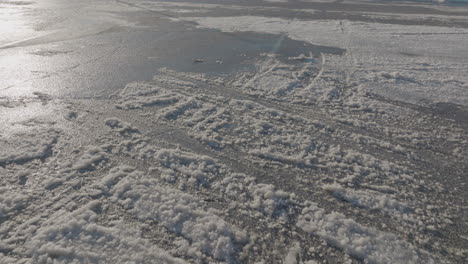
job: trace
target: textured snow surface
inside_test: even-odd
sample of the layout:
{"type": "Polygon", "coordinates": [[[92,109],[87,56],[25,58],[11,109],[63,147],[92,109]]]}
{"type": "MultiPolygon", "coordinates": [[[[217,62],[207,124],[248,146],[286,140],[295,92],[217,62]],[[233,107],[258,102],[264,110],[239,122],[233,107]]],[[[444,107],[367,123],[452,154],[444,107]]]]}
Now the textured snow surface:
{"type": "Polygon", "coordinates": [[[418,255],[413,247],[408,243],[400,240],[393,235],[380,232],[363,226],[350,219],[345,218],[341,213],[333,213],[327,214],[315,205],[311,205],[303,210],[297,224],[302,229],[307,232],[316,233],[331,245],[342,249],[349,254],[357,257],[368,263],[433,263],[432,259],[426,255],[421,259],[418,255]]]}
{"type": "Polygon", "coordinates": [[[11,163],[22,163],[30,161],[30,160],[46,158],[49,154],[57,140],[58,134],[56,131],[47,129],[41,129],[39,130],[35,130],[22,132],[10,137],[0,137],[0,165],[3,165],[11,163]]]}
{"type": "Polygon", "coordinates": [[[356,206],[363,207],[370,209],[375,209],[382,210],[389,213],[389,214],[394,215],[411,212],[411,210],[407,204],[394,200],[390,195],[384,194],[380,194],[379,192],[365,191],[347,190],[338,185],[327,185],[323,187],[332,193],[332,195],[339,199],[349,202],[356,206]]]}
{"type": "Polygon", "coordinates": [[[0,219],[7,217],[8,215],[14,211],[18,210],[25,206],[25,204],[28,198],[27,196],[19,193],[17,193],[5,187],[1,187],[3,188],[0,188],[0,219]]]}
{"type": "Polygon", "coordinates": [[[25,245],[26,249],[26,254],[31,255],[31,263],[149,263],[186,263],[168,255],[162,250],[156,247],[144,239],[140,239],[141,235],[139,231],[127,226],[121,221],[116,220],[105,226],[98,223],[98,214],[92,210],[99,206],[99,202],[92,202],[71,212],[59,211],[47,221],[46,221],[38,228],[33,236],[29,238],[25,245]]]}
{"type": "MultiPolygon", "coordinates": [[[[214,28],[228,32],[249,31],[280,34],[285,32],[290,38],[321,45],[337,46],[346,49],[349,60],[340,63],[340,67],[348,67],[349,74],[353,74],[359,80],[360,86],[375,90],[392,98],[414,103],[420,103],[425,100],[433,102],[448,102],[468,105],[466,93],[468,82],[461,69],[466,67],[466,60],[456,60],[457,55],[463,59],[468,52],[466,45],[459,45],[467,42],[468,29],[430,26],[404,26],[399,25],[326,20],[290,20],[278,18],[251,16],[233,17],[184,17],[185,20],[197,22],[201,27],[214,28]],[[451,35],[450,39],[441,37],[443,35],[451,35]],[[446,92],[440,93],[441,85],[446,92]],[[416,57],[409,57],[404,54],[411,54],[416,57]],[[402,61],[407,61],[407,65],[402,65],[402,61]],[[374,39],[375,34],[380,36],[374,39]]],[[[269,83],[281,82],[283,78],[274,76],[263,83],[269,87],[269,83]]],[[[278,93],[283,90],[268,89],[272,92],[278,93]]]]}
{"type": "MultiPolygon", "coordinates": [[[[464,263],[468,261],[466,209],[466,180],[468,145],[464,108],[467,104],[466,47],[466,28],[435,27],[324,20],[295,20],[255,16],[227,17],[193,16],[222,9],[224,5],[151,1],[137,1],[146,8],[185,15],[176,22],[193,29],[196,22],[201,27],[231,32],[248,31],[277,34],[279,41],[287,37],[315,44],[341,47],[343,52],[311,52],[288,55],[266,53],[248,59],[254,69],[223,75],[200,74],[161,68],[151,80],[132,82],[119,89],[108,98],[68,99],[34,91],[24,98],[0,98],[0,263],[265,263],[305,264],[328,263],[464,263]]],[[[224,11],[241,10],[236,6],[231,6],[224,11]]]]}
{"type": "Polygon", "coordinates": [[[301,91],[314,76],[299,77],[307,66],[312,75],[321,73],[308,59],[291,59],[300,65],[282,63],[273,56],[265,55],[266,62],[260,62],[254,77],[244,73],[237,78],[224,80],[164,69],[150,81],[130,84],[107,105],[98,106],[89,114],[82,114],[84,106],[74,103],[67,106],[78,118],[71,119],[56,114],[75,129],[57,129],[53,122],[28,121],[26,129],[10,129],[8,145],[31,146],[38,141],[39,148],[25,147],[10,155],[32,157],[18,162],[12,158],[0,168],[6,187],[0,188],[0,209],[3,225],[0,234],[2,238],[2,260],[11,263],[181,263],[185,261],[191,263],[319,263],[323,261],[377,263],[450,263],[433,245],[442,245],[454,260],[463,258],[462,235],[450,241],[439,234],[450,232],[455,222],[460,221],[456,205],[446,207],[447,187],[427,177],[440,167],[425,168],[427,159],[437,164],[434,154],[446,149],[446,143],[430,136],[434,129],[452,125],[451,129],[439,130],[454,142],[451,161],[460,168],[467,147],[461,128],[439,119],[428,121],[429,130],[407,123],[409,127],[388,126],[386,122],[407,122],[399,115],[419,116],[414,110],[396,107],[384,101],[379,104],[359,92],[355,95],[376,108],[371,114],[354,114],[370,112],[347,103],[355,98],[342,94],[331,100],[316,101],[301,91]],[[276,75],[287,81],[268,84],[280,88],[290,82],[298,83],[296,88],[283,93],[270,92],[261,78],[276,75]],[[149,96],[157,96],[170,93],[176,100],[161,104],[144,105],[149,96]],[[140,107],[122,107],[122,102],[129,102],[140,107]],[[343,107],[341,112],[332,111],[338,103],[343,107]]]}
{"type": "Polygon", "coordinates": [[[127,177],[119,182],[110,191],[131,213],[135,214],[138,219],[156,221],[167,228],[170,231],[182,236],[185,240],[178,241],[180,251],[186,255],[196,258],[202,254],[206,254],[212,256],[216,259],[231,262],[235,253],[235,243],[244,240],[246,235],[235,228],[231,227],[221,218],[214,215],[208,211],[203,211],[203,202],[201,202],[195,197],[177,190],[161,186],[157,180],[134,173],[135,178],[127,177]]]}

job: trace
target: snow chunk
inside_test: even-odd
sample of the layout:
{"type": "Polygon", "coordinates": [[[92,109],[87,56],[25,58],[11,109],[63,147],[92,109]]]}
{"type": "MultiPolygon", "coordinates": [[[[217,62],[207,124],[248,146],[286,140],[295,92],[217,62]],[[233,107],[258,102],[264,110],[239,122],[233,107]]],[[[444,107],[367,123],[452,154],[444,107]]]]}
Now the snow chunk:
{"type": "Polygon", "coordinates": [[[363,226],[339,213],[334,212],[328,214],[312,202],[309,206],[304,208],[298,219],[297,226],[306,232],[315,234],[319,236],[329,244],[343,250],[344,252],[368,263],[435,263],[427,253],[420,253],[409,243],[399,239],[396,235],[388,233],[381,232],[377,230],[363,226]]]}
{"type": "Polygon", "coordinates": [[[51,155],[52,150],[58,139],[59,134],[56,130],[50,129],[35,129],[33,130],[14,134],[10,136],[0,136],[0,166],[3,166],[12,163],[22,164],[37,159],[44,159],[51,155]]]}
{"type": "Polygon", "coordinates": [[[286,264],[298,264],[298,260],[297,259],[300,253],[301,248],[299,243],[297,243],[291,247],[288,252],[288,253],[285,258],[283,263],[286,264]]]}
{"type": "Polygon", "coordinates": [[[18,102],[14,101],[7,97],[0,97],[0,107],[11,108],[13,108],[19,104],[18,102]]]}
{"type": "Polygon", "coordinates": [[[28,196],[18,193],[8,188],[4,187],[0,187],[0,220],[7,217],[12,213],[15,211],[19,210],[25,206],[28,199],[28,196]]]}
{"type": "Polygon", "coordinates": [[[248,188],[251,193],[253,197],[253,201],[250,204],[251,207],[256,209],[262,212],[270,217],[274,217],[279,216],[285,220],[289,212],[289,208],[293,203],[290,199],[290,194],[281,190],[277,190],[273,185],[269,184],[259,184],[252,183],[248,188]]]}
{"type": "Polygon", "coordinates": [[[33,263],[161,263],[180,264],[185,262],[181,260],[173,258],[167,253],[153,245],[149,241],[142,239],[139,231],[124,225],[123,221],[117,221],[107,226],[103,226],[97,222],[98,214],[93,209],[99,206],[99,202],[95,201],[71,213],[64,211],[60,211],[46,221],[28,241],[25,245],[33,263]]]}
{"type": "Polygon", "coordinates": [[[403,75],[399,72],[380,72],[379,75],[384,78],[389,79],[395,80],[396,81],[400,80],[410,82],[415,82],[414,78],[413,78],[406,76],[403,75]]]}
{"type": "Polygon", "coordinates": [[[141,82],[136,82],[128,84],[127,84],[123,90],[118,94],[123,97],[138,96],[146,96],[156,94],[160,92],[161,88],[158,86],[149,83],[141,82]]]}
{"type": "Polygon", "coordinates": [[[181,97],[170,91],[170,87],[181,88],[192,88],[196,86],[192,83],[176,79],[169,76],[156,76],[153,82],[136,82],[128,84],[119,94],[120,99],[115,106],[119,109],[137,109],[146,107],[170,105],[176,103],[180,100],[181,97]]]}
{"type": "Polygon", "coordinates": [[[75,163],[72,167],[71,169],[74,171],[83,172],[85,171],[94,170],[96,165],[107,159],[108,157],[106,150],[101,147],[89,147],[84,153],[75,163]]]}
{"type": "Polygon", "coordinates": [[[163,167],[170,169],[188,179],[189,182],[193,183],[197,183],[202,185],[208,183],[209,180],[215,177],[219,172],[220,166],[216,164],[215,160],[208,156],[200,155],[195,154],[178,150],[166,149],[160,149],[155,155],[156,158],[160,163],[163,167]]]}
{"type": "Polygon", "coordinates": [[[105,119],[105,124],[114,130],[118,132],[123,135],[124,134],[140,133],[139,132],[139,130],[131,125],[116,118],[110,118],[106,120],[105,119]]]}
{"type": "Polygon", "coordinates": [[[209,156],[199,155],[178,150],[164,149],[160,149],[155,155],[162,166],[167,169],[162,171],[162,178],[171,183],[177,180],[185,180],[190,183],[205,187],[211,186],[221,194],[226,195],[235,200],[271,218],[279,218],[287,220],[291,208],[294,203],[293,198],[295,196],[288,193],[277,189],[271,184],[260,184],[256,183],[254,178],[241,173],[233,173],[224,165],[209,156]]]}
{"type": "Polygon", "coordinates": [[[182,115],[189,110],[195,108],[199,108],[202,104],[196,100],[192,98],[188,98],[187,100],[174,105],[174,107],[164,113],[163,112],[163,116],[167,119],[172,120],[178,119],[177,118],[182,115]]]}
{"type": "Polygon", "coordinates": [[[391,215],[397,215],[406,214],[412,211],[408,204],[400,202],[392,198],[390,195],[380,194],[374,191],[370,191],[356,190],[346,189],[337,184],[331,185],[325,185],[323,188],[328,191],[334,196],[338,199],[346,201],[356,206],[369,209],[375,209],[383,211],[391,215]]]}
{"type": "Polygon", "coordinates": [[[235,245],[246,240],[246,234],[231,226],[211,211],[203,211],[203,203],[193,196],[161,185],[157,180],[140,173],[140,175],[127,176],[112,188],[111,192],[117,200],[120,203],[129,209],[135,216],[144,221],[153,220],[158,222],[173,232],[183,237],[186,240],[179,242],[179,250],[188,256],[198,259],[205,254],[219,260],[231,262],[235,259],[236,252],[235,245]]]}

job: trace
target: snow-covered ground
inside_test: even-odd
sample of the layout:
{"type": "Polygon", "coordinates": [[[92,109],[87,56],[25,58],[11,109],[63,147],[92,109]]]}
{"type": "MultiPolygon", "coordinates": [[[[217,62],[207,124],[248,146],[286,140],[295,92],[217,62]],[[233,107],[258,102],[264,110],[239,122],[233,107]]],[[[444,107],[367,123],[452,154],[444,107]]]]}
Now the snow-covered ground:
{"type": "MultiPolygon", "coordinates": [[[[194,2],[134,0],[107,3],[117,26],[103,30],[110,34],[149,26],[142,22],[124,21],[118,12],[150,14],[179,29],[220,34],[272,34],[276,39],[272,49],[242,62],[253,67],[222,74],[183,71],[165,66],[155,70],[154,77],[149,80],[137,80],[111,90],[109,97],[63,97],[46,92],[33,84],[17,93],[14,86],[0,87],[0,263],[468,263],[468,27],[462,25],[468,18],[454,14],[459,7],[435,5],[432,13],[422,8],[421,14],[396,14],[363,11],[357,19],[334,19],[330,12],[312,9],[293,12],[323,13],[326,18],[289,18],[287,1],[256,1],[263,4],[245,6],[221,1],[194,2]],[[288,56],[281,54],[280,47],[288,38],[321,48],[288,56]],[[429,12],[431,22],[426,21],[424,12],[429,12]]],[[[8,54],[8,62],[24,50],[30,51],[27,43],[16,48],[18,33],[5,34],[5,43],[12,42],[0,49],[8,54]]],[[[209,59],[207,54],[193,54],[193,68],[212,63],[221,67],[232,58],[209,59]]],[[[0,5],[28,5],[28,2],[0,1],[0,5]]],[[[76,44],[53,38],[53,42],[64,42],[70,50],[76,44]]],[[[47,48],[43,42],[33,43],[37,49],[47,48]]],[[[12,67],[28,67],[24,59],[12,67]]],[[[350,2],[350,6],[365,3],[366,1],[350,2]]],[[[310,1],[325,4],[332,1],[310,1]]],[[[76,78],[88,78],[78,73],[76,78]]]]}

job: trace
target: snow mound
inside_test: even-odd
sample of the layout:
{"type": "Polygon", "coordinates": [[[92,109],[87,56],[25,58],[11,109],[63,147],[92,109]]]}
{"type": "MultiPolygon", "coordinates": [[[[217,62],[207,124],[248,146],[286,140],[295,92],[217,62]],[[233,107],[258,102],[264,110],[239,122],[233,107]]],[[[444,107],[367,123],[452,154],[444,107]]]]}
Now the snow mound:
{"type": "Polygon", "coordinates": [[[163,168],[161,177],[168,182],[173,183],[177,181],[186,181],[196,186],[211,187],[210,191],[215,191],[222,195],[228,196],[230,200],[236,201],[243,205],[271,218],[279,218],[287,220],[291,206],[294,204],[293,197],[295,196],[276,188],[270,184],[255,183],[255,178],[242,173],[233,173],[227,166],[216,160],[210,157],[182,151],[178,150],[162,149],[155,154],[163,168]]]}
{"type": "Polygon", "coordinates": [[[10,189],[5,187],[1,187],[0,190],[0,220],[7,217],[13,212],[19,210],[24,207],[28,199],[28,196],[15,192],[14,191],[10,189]]]}
{"type": "Polygon", "coordinates": [[[196,259],[200,259],[206,256],[222,261],[231,262],[235,259],[236,251],[236,244],[242,244],[246,239],[246,234],[227,223],[221,218],[217,216],[214,211],[205,211],[203,203],[193,196],[180,191],[162,186],[158,180],[142,173],[129,175],[121,180],[110,190],[117,202],[121,204],[139,219],[145,221],[155,221],[164,226],[173,233],[182,236],[182,240],[178,241],[179,251],[185,255],[196,259]]]}
{"type": "Polygon", "coordinates": [[[154,155],[161,165],[165,168],[163,175],[165,177],[181,177],[187,180],[189,183],[202,185],[206,184],[218,175],[221,168],[212,157],[210,157],[182,151],[169,149],[161,149],[154,155]]]}
{"type": "Polygon", "coordinates": [[[57,142],[59,134],[56,130],[50,129],[36,129],[26,132],[21,132],[8,136],[0,136],[0,166],[3,166],[12,163],[22,164],[37,159],[44,159],[51,155],[53,147],[57,142]]]}
{"type": "Polygon", "coordinates": [[[170,91],[170,87],[181,88],[191,88],[195,87],[195,84],[168,76],[156,76],[152,82],[136,82],[128,84],[119,94],[119,99],[115,107],[119,109],[138,109],[148,107],[164,106],[176,103],[180,100],[180,96],[178,96],[174,93],[170,91]]]}
{"type": "Polygon", "coordinates": [[[73,212],[60,211],[44,223],[28,241],[26,245],[27,250],[27,254],[31,256],[31,263],[157,263],[180,264],[186,262],[172,257],[167,253],[153,245],[148,241],[141,238],[140,231],[125,225],[123,221],[115,221],[104,225],[98,222],[99,215],[98,210],[99,202],[95,201],[73,212]]]}
{"type": "Polygon", "coordinates": [[[105,119],[105,124],[114,130],[118,132],[123,135],[126,134],[139,133],[139,130],[131,125],[116,118],[110,118],[106,120],[105,119]]]}
{"type": "Polygon", "coordinates": [[[374,209],[383,211],[391,215],[398,215],[407,214],[411,212],[412,210],[407,203],[400,202],[396,200],[387,194],[381,194],[377,192],[373,191],[355,190],[350,189],[346,189],[336,184],[331,185],[325,185],[323,188],[331,193],[335,197],[340,200],[348,202],[358,207],[369,209],[374,209]]]}
{"type": "Polygon", "coordinates": [[[393,234],[381,232],[374,229],[363,226],[339,213],[333,212],[328,214],[322,209],[313,203],[303,209],[301,214],[298,219],[297,226],[306,232],[316,234],[326,241],[330,245],[340,248],[348,254],[362,260],[366,263],[434,263],[428,254],[420,253],[409,243],[400,239],[393,234]]]}

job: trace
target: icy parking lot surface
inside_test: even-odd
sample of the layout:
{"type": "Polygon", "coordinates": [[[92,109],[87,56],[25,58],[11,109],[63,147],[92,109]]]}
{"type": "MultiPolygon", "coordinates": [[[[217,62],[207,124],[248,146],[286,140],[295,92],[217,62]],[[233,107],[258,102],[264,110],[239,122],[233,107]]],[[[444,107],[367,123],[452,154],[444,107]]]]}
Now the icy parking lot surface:
{"type": "Polygon", "coordinates": [[[0,76],[5,82],[0,87],[0,263],[397,263],[468,263],[467,181],[468,165],[468,13],[463,6],[355,1],[211,1],[130,1],[88,2],[78,11],[95,18],[75,28],[72,37],[66,33],[71,23],[53,1],[37,8],[33,2],[0,1],[0,10],[11,10],[10,24],[22,25],[28,30],[5,34],[0,51],[0,76]],[[43,16],[54,13],[33,28],[15,16],[43,16]],[[195,42],[180,43],[186,34],[203,36],[195,42]],[[133,36],[147,36],[149,41],[135,46],[133,36]],[[173,47],[156,46],[177,39],[173,47]],[[134,57],[145,58],[144,64],[130,60],[134,57]],[[23,40],[33,33],[44,37],[23,40]],[[152,77],[136,72],[144,68],[152,77]]]}

